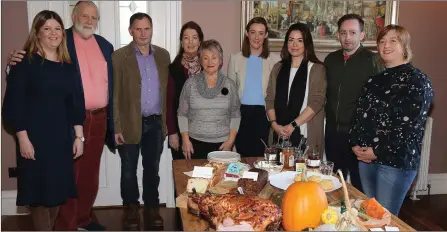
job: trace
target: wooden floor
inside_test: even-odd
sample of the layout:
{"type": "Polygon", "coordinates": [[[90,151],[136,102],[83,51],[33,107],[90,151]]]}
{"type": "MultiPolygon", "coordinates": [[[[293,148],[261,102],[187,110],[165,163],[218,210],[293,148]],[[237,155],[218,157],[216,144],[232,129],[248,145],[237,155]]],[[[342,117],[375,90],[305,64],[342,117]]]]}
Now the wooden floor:
{"type": "Polygon", "coordinates": [[[447,221],[444,216],[447,216],[447,195],[442,195],[419,196],[417,197],[421,200],[415,201],[407,198],[404,203],[402,207],[400,212],[399,217],[400,218],[415,229],[419,231],[423,230],[438,231],[447,231],[447,221]]]}
{"type": "MultiPolygon", "coordinates": [[[[447,230],[447,220],[444,218],[447,213],[447,195],[433,195],[429,196],[418,196],[422,200],[416,201],[406,199],[403,205],[399,217],[418,231],[422,230],[427,231],[440,231],[447,230]]],[[[124,230],[123,223],[124,209],[115,207],[113,208],[98,208],[93,210],[94,220],[106,226],[108,231],[117,231],[124,230]]],[[[28,231],[33,230],[30,215],[22,215],[20,216],[2,216],[2,220],[1,227],[2,231],[28,231]]],[[[170,231],[181,230],[176,210],[171,208],[161,208],[160,213],[164,220],[164,230],[170,231]]],[[[140,213],[141,217],[141,230],[148,230],[144,228],[143,209],[140,213]]]]}
{"type": "MultiPolygon", "coordinates": [[[[124,220],[124,212],[123,208],[119,207],[109,207],[105,208],[95,208],[93,211],[93,220],[98,222],[105,226],[110,231],[120,231],[125,230],[123,222],[124,220]]],[[[29,231],[34,230],[31,219],[30,215],[22,215],[18,216],[2,216],[1,231],[29,231]]],[[[174,208],[160,208],[160,214],[164,221],[164,230],[168,231],[172,231],[181,230],[181,223],[178,219],[177,214],[177,210],[174,208]]],[[[140,226],[140,230],[145,231],[151,230],[152,229],[145,228],[143,212],[143,209],[140,209],[140,217],[141,221],[140,226]]]]}

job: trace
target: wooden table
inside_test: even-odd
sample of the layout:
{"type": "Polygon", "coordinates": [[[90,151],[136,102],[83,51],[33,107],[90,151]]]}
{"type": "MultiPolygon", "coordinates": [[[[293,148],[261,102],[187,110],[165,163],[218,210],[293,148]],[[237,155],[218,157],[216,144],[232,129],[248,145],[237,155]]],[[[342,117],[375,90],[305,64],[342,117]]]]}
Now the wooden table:
{"type": "MultiPolygon", "coordinates": [[[[184,160],[173,160],[174,181],[175,185],[176,196],[179,196],[186,191],[187,182],[189,178],[183,172],[192,171],[194,166],[200,166],[207,162],[207,160],[190,160],[187,162],[184,160]]],[[[190,214],[187,209],[179,208],[182,223],[184,231],[201,231],[208,230],[209,226],[208,222],[197,216],[190,214]]],[[[392,215],[391,226],[396,226],[402,231],[415,231],[414,229],[405,223],[396,216],[392,215]]],[[[360,199],[368,199],[363,193],[359,191],[351,185],[347,183],[348,187],[348,192],[350,197],[360,199]]],[[[327,193],[328,203],[343,198],[343,191],[340,187],[340,189],[327,193]]],[[[251,165],[257,160],[262,158],[247,158],[242,161],[251,165]]],[[[268,183],[262,193],[268,192],[272,193],[272,191],[264,191],[267,188],[274,188],[268,183]]],[[[267,198],[270,196],[261,196],[267,198]]]]}

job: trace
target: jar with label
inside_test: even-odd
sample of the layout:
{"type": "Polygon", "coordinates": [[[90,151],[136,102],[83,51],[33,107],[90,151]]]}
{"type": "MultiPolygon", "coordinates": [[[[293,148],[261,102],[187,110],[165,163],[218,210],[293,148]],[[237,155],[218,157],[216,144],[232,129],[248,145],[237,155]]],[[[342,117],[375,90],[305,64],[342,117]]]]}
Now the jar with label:
{"type": "Polygon", "coordinates": [[[272,147],[274,146],[270,147],[266,147],[264,151],[264,158],[268,163],[273,162],[275,162],[277,158],[276,147],[272,147]]]}
{"type": "Polygon", "coordinates": [[[295,170],[299,175],[302,172],[306,165],[306,154],[299,148],[295,148],[295,170]]]}
{"type": "Polygon", "coordinates": [[[318,151],[317,146],[313,148],[307,156],[306,164],[307,168],[312,169],[319,169],[321,160],[321,157],[318,151]]]}

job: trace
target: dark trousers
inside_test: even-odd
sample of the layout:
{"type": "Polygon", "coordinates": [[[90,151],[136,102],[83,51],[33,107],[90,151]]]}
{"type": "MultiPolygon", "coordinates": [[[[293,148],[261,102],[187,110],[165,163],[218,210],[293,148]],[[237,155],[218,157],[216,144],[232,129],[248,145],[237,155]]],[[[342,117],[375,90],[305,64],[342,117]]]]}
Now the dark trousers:
{"type": "Polygon", "coordinates": [[[70,198],[65,204],[60,206],[58,215],[54,225],[56,230],[77,230],[77,228],[88,225],[91,221],[90,213],[96,199],[99,185],[99,176],[101,157],[104,147],[107,125],[107,112],[106,108],[86,112],[86,117],[83,126],[83,131],[85,139],[84,144],[84,150],[83,155],[74,162],[74,168],[75,180],[77,185],[78,195],[78,199],[70,198]]]}
{"type": "Polygon", "coordinates": [[[224,143],[210,143],[197,140],[190,137],[190,140],[192,144],[194,152],[191,156],[191,159],[207,159],[207,157],[208,153],[219,150],[219,147],[224,143]]]}
{"type": "Polygon", "coordinates": [[[241,121],[237,136],[236,135],[235,145],[238,153],[243,157],[264,157],[264,151],[265,145],[261,142],[261,138],[265,143],[268,143],[270,124],[267,118],[266,114],[265,107],[260,105],[241,105],[240,109],[241,113],[241,121]]]}
{"type": "Polygon", "coordinates": [[[177,133],[179,138],[179,146],[178,151],[175,150],[169,146],[171,148],[171,152],[172,154],[173,160],[185,159],[185,156],[183,155],[182,144],[182,138],[180,133],[177,133]]]}
{"type": "Polygon", "coordinates": [[[149,116],[147,117],[143,117],[142,124],[142,132],[140,144],[124,144],[118,147],[118,149],[121,159],[121,180],[120,184],[121,188],[121,195],[124,205],[135,204],[140,204],[139,199],[140,195],[137,177],[137,167],[141,149],[143,172],[143,199],[145,206],[154,207],[158,207],[159,203],[159,197],[158,188],[160,180],[159,173],[159,165],[160,159],[163,149],[163,139],[161,121],[161,116],[149,116]]]}
{"type": "Polygon", "coordinates": [[[359,166],[357,158],[350,148],[349,143],[349,136],[348,132],[332,132],[326,130],[325,137],[325,142],[326,154],[327,160],[334,162],[334,171],[335,173],[338,169],[342,170],[345,180],[349,172],[352,185],[360,191],[363,192],[362,186],[359,173],[359,166]]]}

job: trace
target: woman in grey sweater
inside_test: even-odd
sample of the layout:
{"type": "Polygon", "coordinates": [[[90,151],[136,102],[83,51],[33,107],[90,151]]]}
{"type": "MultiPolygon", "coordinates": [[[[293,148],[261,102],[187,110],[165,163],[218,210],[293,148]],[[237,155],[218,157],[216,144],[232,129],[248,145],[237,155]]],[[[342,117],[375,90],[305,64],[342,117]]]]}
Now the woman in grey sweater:
{"type": "Polygon", "coordinates": [[[201,64],[203,68],[202,72],[188,79],[185,83],[180,96],[178,115],[179,128],[182,136],[182,147],[183,153],[186,159],[206,159],[209,152],[220,150],[231,151],[233,147],[240,122],[240,102],[234,81],[225,76],[220,72],[223,62],[223,52],[219,43],[214,40],[203,41],[199,52],[201,64]]]}

